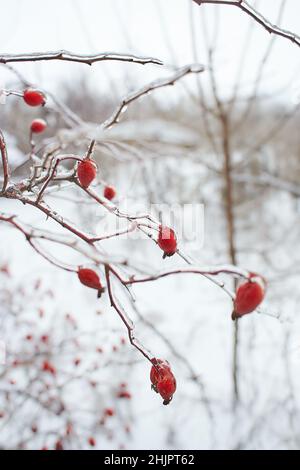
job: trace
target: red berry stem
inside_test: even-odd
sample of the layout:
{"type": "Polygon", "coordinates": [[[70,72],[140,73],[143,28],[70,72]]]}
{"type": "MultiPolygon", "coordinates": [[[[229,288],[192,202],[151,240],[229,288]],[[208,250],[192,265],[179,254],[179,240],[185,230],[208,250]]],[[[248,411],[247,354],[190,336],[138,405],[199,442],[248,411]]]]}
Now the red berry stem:
{"type": "Polygon", "coordinates": [[[93,153],[96,143],[95,139],[93,139],[90,143],[90,145],[89,145],[85,159],[87,160],[91,159],[91,157],[93,153]]]}

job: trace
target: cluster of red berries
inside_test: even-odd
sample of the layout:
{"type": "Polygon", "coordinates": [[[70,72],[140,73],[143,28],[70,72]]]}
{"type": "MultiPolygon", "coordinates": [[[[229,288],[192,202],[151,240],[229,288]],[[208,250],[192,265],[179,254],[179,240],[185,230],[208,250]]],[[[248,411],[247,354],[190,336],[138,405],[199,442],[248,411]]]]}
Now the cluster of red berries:
{"type": "MultiPolygon", "coordinates": [[[[57,450],[64,450],[64,448],[63,443],[61,439],[58,439],[55,444],[54,449],[57,450]]],[[[87,440],[88,444],[92,447],[95,447],[96,445],[96,441],[94,437],[93,436],[89,436],[87,440]]],[[[66,435],[69,435],[72,431],[72,427],[71,424],[69,429],[67,425],[66,435]]],[[[49,447],[45,446],[40,449],[46,451],[47,451],[49,447]]]]}
{"type": "MultiPolygon", "coordinates": [[[[266,284],[263,278],[251,272],[248,280],[239,285],[237,289],[232,318],[234,320],[252,312],[257,308],[264,299],[266,284]]],[[[150,376],[153,389],[160,394],[166,405],[170,402],[176,390],[176,380],[168,363],[162,360],[153,358],[150,376]]],[[[172,256],[177,252],[177,238],[173,229],[166,226],[161,225],[158,232],[157,244],[163,252],[163,258],[172,256]]],[[[97,165],[91,158],[86,158],[79,163],[77,170],[77,177],[79,182],[83,188],[88,188],[97,176],[97,165]]],[[[98,291],[98,297],[104,290],[98,275],[94,270],[86,268],[79,268],[77,273],[80,281],[83,285],[98,291]]],[[[26,103],[31,106],[43,106],[46,101],[44,94],[37,90],[31,88],[24,90],[23,98],[26,103]]],[[[42,119],[35,119],[30,126],[33,133],[41,133],[46,129],[47,123],[42,119]]],[[[106,199],[111,200],[117,195],[114,186],[105,186],[103,195],[106,199]]],[[[48,361],[44,361],[42,369],[55,375],[56,370],[48,361]]],[[[120,398],[131,398],[130,392],[121,387],[117,395],[120,398]]],[[[89,442],[91,446],[95,445],[94,439],[89,437],[89,442]]]]}
{"type": "Polygon", "coordinates": [[[79,268],[77,273],[79,279],[82,284],[90,288],[94,289],[98,291],[98,296],[99,298],[104,291],[105,290],[101,283],[100,279],[98,275],[94,270],[87,268],[79,268]]]}
{"type": "MultiPolygon", "coordinates": [[[[49,336],[44,334],[45,335],[41,335],[39,339],[40,339],[40,342],[45,343],[47,343],[49,339],[49,336]]],[[[27,334],[25,337],[26,340],[28,341],[32,341],[33,339],[33,335],[31,334],[27,334]]]]}
{"type": "MultiPolygon", "coordinates": [[[[95,162],[90,158],[86,158],[80,162],[77,168],[77,176],[80,183],[83,188],[88,188],[97,175],[97,166],[95,162]]],[[[40,91],[33,88],[29,88],[23,91],[23,98],[26,103],[30,106],[34,107],[41,106],[45,105],[46,101],[45,95],[40,91]]],[[[46,121],[42,119],[34,119],[31,124],[31,133],[41,133],[46,129],[47,125],[46,121]]],[[[104,197],[111,201],[115,197],[116,193],[116,189],[112,186],[107,185],[104,189],[104,197]]]]}
{"type": "MultiPolygon", "coordinates": [[[[260,304],[263,300],[265,295],[265,290],[266,284],[263,278],[254,273],[250,273],[249,279],[238,287],[236,294],[236,298],[234,302],[234,310],[232,314],[232,319],[234,320],[246,314],[253,312],[260,304]]],[[[177,238],[173,229],[163,225],[160,225],[158,234],[157,243],[163,253],[163,258],[172,256],[177,252],[177,238]]],[[[80,162],[77,171],[77,175],[80,183],[83,187],[87,188],[97,175],[97,165],[91,160],[87,159],[80,162]]],[[[99,277],[94,271],[86,269],[78,270],[78,275],[81,282],[89,287],[97,289],[100,294],[103,289],[99,277]]],[[[115,188],[107,185],[104,189],[104,195],[107,199],[112,200],[116,194],[115,188]]]]}
{"type": "MultiPolygon", "coordinates": [[[[40,91],[33,88],[27,88],[23,93],[23,98],[26,104],[33,107],[42,106],[44,106],[46,102],[46,98],[44,94],[40,91]]],[[[31,126],[30,128],[32,133],[41,133],[46,129],[47,125],[46,121],[42,119],[37,119],[32,120],[31,126]]]]}
{"type": "Polygon", "coordinates": [[[163,399],[163,404],[166,405],[171,401],[176,390],[176,380],[171,370],[171,368],[168,362],[160,359],[153,358],[151,362],[153,363],[150,373],[150,379],[152,386],[152,388],[155,392],[160,394],[163,399]]]}
{"type": "Polygon", "coordinates": [[[234,309],[232,315],[232,319],[234,320],[252,312],[260,305],[263,300],[265,295],[266,283],[265,279],[255,273],[249,273],[249,279],[238,286],[236,293],[236,297],[234,303],[234,309]]]}

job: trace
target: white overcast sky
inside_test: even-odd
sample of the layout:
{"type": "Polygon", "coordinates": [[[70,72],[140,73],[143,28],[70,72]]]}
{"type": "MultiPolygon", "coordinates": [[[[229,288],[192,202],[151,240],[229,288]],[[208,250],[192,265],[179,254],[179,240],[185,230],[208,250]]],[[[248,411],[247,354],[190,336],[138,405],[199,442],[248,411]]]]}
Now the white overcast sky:
{"type": "MultiPolygon", "coordinates": [[[[205,13],[209,29],[212,33],[215,22],[215,12],[217,7],[219,16],[218,33],[218,44],[216,58],[219,80],[226,91],[233,82],[245,40],[245,35],[251,20],[235,7],[207,5],[200,7],[189,0],[16,0],[0,0],[1,11],[0,52],[10,53],[44,51],[63,49],[81,53],[110,51],[134,53],[158,57],[168,64],[183,65],[195,61],[191,37],[190,16],[192,15],[197,33],[196,40],[200,62],[206,62],[203,45],[201,14],[205,13]]],[[[101,89],[106,90],[111,77],[114,81],[121,95],[127,92],[134,81],[141,85],[157,77],[165,75],[166,71],[154,66],[147,66],[116,64],[97,64],[91,68],[87,66],[67,63],[44,62],[33,64],[21,64],[16,67],[35,82],[40,83],[46,88],[54,89],[62,78],[71,81],[82,72],[101,89]]],[[[289,100],[300,87],[300,48],[284,39],[277,38],[270,63],[267,69],[262,91],[275,90],[281,87],[285,88],[284,99],[289,100]]],[[[258,24],[254,23],[251,43],[243,70],[244,86],[249,85],[271,36],[258,24]]],[[[300,34],[300,0],[287,0],[281,26],[300,34]]],[[[252,5],[257,4],[257,8],[271,21],[275,23],[281,0],[248,0],[252,5]]],[[[1,68],[2,82],[5,77],[4,68],[1,68]]]]}

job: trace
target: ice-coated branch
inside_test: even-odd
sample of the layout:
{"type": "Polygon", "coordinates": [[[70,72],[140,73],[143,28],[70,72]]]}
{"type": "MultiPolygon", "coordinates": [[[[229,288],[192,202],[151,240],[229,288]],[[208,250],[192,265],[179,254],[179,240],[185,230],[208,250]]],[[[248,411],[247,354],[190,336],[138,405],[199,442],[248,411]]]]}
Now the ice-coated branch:
{"type": "Polygon", "coordinates": [[[72,268],[66,266],[59,262],[55,260],[43,250],[41,250],[37,244],[32,240],[35,238],[34,233],[26,229],[17,222],[15,220],[15,216],[7,216],[0,213],[0,220],[8,223],[12,225],[19,231],[23,234],[30,245],[37,253],[45,259],[51,264],[64,270],[71,272],[76,272],[76,270],[72,268]]]}
{"type": "Polygon", "coordinates": [[[128,105],[142,97],[157,89],[165,87],[174,85],[177,81],[189,74],[197,74],[202,72],[205,70],[203,65],[199,64],[193,64],[181,68],[176,71],[176,73],[171,76],[161,80],[154,81],[136,91],[131,93],[124,98],[123,99],[120,104],[110,117],[103,123],[103,128],[107,129],[111,127],[118,122],[121,114],[127,109],[128,105]]]}
{"type": "Polygon", "coordinates": [[[3,180],[2,189],[0,192],[0,194],[5,192],[6,189],[9,181],[9,169],[7,151],[4,136],[1,130],[0,131],[0,150],[2,162],[3,170],[3,180]]]}
{"type": "Polygon", "coordinates": [[[158,59],[150,57],[144,57],[128,54],[122,54],[111,52],[107,52],[96,54],[86,55],[73,53],[65,50],[58,50],[60,51],[48,52],[27,53],[21,54],[0,54],[0,63],[6,64],[8,63],[25,62],[46,61],[57,60],[81,63],[91,65],[97,62],[106,61],[118,61],[135,63],[144,65],[147,64],[151,64],[162,65],[162,61],[158,59]]]}
{"type": "MultiPolygon", "coordinates": [[[[0,213],[0,221],[5,222],[11,225],[21,233],[23,234],[27,241],[32,240],[36,246],[35,240],[40,241],[46,241],[63,246],[67,247],[82,255],[91,262],[96,265],[103,265],[111,263],[114,265],[118,265],[130,267],[130,261],[126,258],[122,258],[100,252],[93,244],[94,242],[121,235],[121,231],[116,233],[101,237],[96,237],[91,239],[91,243],[83,245],[80,241],[80,237],[72,238],[68,236],[50,232],[51,231],[40,230],[23,222],[17,221],[17,216],[13,214],[0,213]]],[[[40,255],[47,259],[45,255],[38,250],[34,250],[40,255]]],[[[58,264],[55,265],[65,270],[65,268],[62,263],[58,264]]],[[[77,271],[73,268],[66,270],[70,271],[77,271]]]]}
{"type": "Polygon", "coordinates": [[[108,294],[110,301],[111,307],[113,307],[121,319],[125,326],[126,326],[130,343],[152,364],[152,358],[149,352],[138,342],[134,336],[134,327],[132,321],[128,319],[125,313],[122,309],[117,303],[114,297],[110,277],[110,273],[111,269],[107,264],[105,267],[105,271],[108,294]]]}
{"type": "Polygon", "coordinates": [[[209,266],[199,267],[195,266],[191,267],[182,267],[170,270],[161,271],[153,275],[148,276],[139,278],[133,276],[128,279],[123,279],[121,276],[117,275],[118,279],[125,285],[130,285],[138,283],[144,283],[154,281],[166,277],[177,274],[190,274],[209,275],[216,276],[220,274],[226,274],[245,278],[249,277],[249,273],[245,270],[237,268],[236,266],[227,265],[221,266],[209,266]]]}
{"type": "MultiPolygon", "coordinates": [[[[36,175],[34,180],[24,180],[17,184],[12,186],[9,191],[5,191],[2,196],[18,200],[25,205],[29,205],[35,208],[57,223],[63,228],[85,243],[92,247],[98,252],[95,243],[137,230],[143,233],[156,243],[157,241],[152,232],[158,230],[160,223],[150,214],[132,214],[121,211],[115,204],[100,196],[91,189],[82,187],[77,180],[73,172],[71,174],[64,169],[58,176],[57,173],[60,163],[65,160],[72,160],[77,161],[82,159],[73,155],[61,155],[51,162],[46,174],[36,175]],[[56,181],[67,181],[71,184],[74,183],[79,187],[92,199],[110,213],[119,218],[126,219],[129,223],[128,227],[111,234],[102,234],[91,236],[76,227],[54,211],[43,201],[43,197],[50,183],[55,184],[56,181]],[[37,194],[36,198],[31,197],[37,194]]],[[[120,277],[113,269],[111,269],[124,286],[137,282],[145,282],[158,279],[173,274],[184,272],[196,273],[205,277],[222,289],[234,300],[234,295],[225,288],[224,283],[215,278],[218,274],[225,273],[235,276],[247,277],[248,273],[238,268],[222,267],[196,268],[197,264],[187,258],[182,251],[178,249],[177,253],[184,261],[190,265],[189,269],[182,268],[173,271],[153,274],[143,278],[138,279],[133,277],[127,282],[120,277]]],[[[93,151],[94,142],[92,141],[88,150],[87,155],[93,151]]],[[[113,260],[108,259],[107,264],[114,264],[113,260]]],[[[32,247],[37,251],[36,245],[32,247]]],[[[45,169],[45,161],[43,166],[45,169]]]]}
{"type": "Polygon", "coordinates": [[[58,166],[59,165],[61,161],[72,160],[79,161],[81,160],[77,157],[73,156],[64,156],[66,157],[57,158],[52,170],[47,178],[44,183],[40,191],[36,200],[37,203],[39,203],[42,199],[44,193],[51,180],[53,180],[57,170],[58,166]]]}
{"type": "Polygon", "coordinates": [[[282,37],[292,42],[300,47],[300,36],[294,33],[284,29],[280,28],[273,24],[254,8],[245,0],[202,0],[192,0],[200,6],[206,4],[225,5],[236,6],[248,15],[267,30],[268,32],[282,37]]]}
{"type": "MultiPolygon", "coordinates": [[[[158,244],[158,234],[161,223],[150,213],[133,213],[122,210],[118,205],[101,195],[92,185],[87,187],[82,185],[77,173],[77,163],[91,159],[96,141],[92,139],[84,157],[68,153],[64,154],[57,153],[67,148],[65,141],[54,145],[46,142],[41,148],[35,150],[35,154],[31,161],[31,171],[29,176],[15,183],[8,184],[8,159],[5,141],[1,133],[1,152],[4,171],[4,179],[3,188],[0,196],[8,199],[17,201],[36,210],[41,216],[45,216],[53,221],[68,234],[68,239],[63,239],[50,233],[40,231],[34,227],[28,226],[15,220],[15,216],[0,215],[0,221],[10,224],[24,236],[26,240],[35,251],[54,266],[76,274],[79,266],[71,266],[56,258],[44,247],[42,242],[52,242],[57,243],[79,252],[84,256],[83,266],[91,262],[96,270],[105,269],[106,285],[111,306],[117,312],[127,329],[130,342],[144,357],[151,362],[153,357],[138,341],[134,335],[134,326],[114,292],[112,281],[129,293],[131,285],[153,281],[172,275],[183,274],[199,275],[208,279],[219,287],[234,301],[236,295],[230,292],[218,275],[225,274],[235,277],[249,278],[248,272],[233,265],[220,266],[200,267],[196,261],[192,260],[182,252],[181,247],[176,249],[176,255],[190,266],[155,272],[147,272],[144,268],[140,269],[136,263],[130,263],[127,259],[120,263],[112,253],[107,253],[101,246],[101,241],[139,230],[154,243],[158,244]],[[54,210],[45,200],[47,195],[53,190],[57,193],[62,187],[61,182],[81,191],[87,199],[101,207],[109,213],[127,222],[127,226],[110,234],[101,233],[91,234],[83,230],[54,210]],[[72,168],[64,166],[65,161],[73,162],[72,168]]],[[[175,71],[172,76],[153,82],[126,97],[113,114],[102,126],[105,130],[118,122],[119,117],[129,104],[152,91],[161,88],[173,85],[186,75],[201,73],[204,69],[203,65],[196,64],[183,67],[175,71]]]]}

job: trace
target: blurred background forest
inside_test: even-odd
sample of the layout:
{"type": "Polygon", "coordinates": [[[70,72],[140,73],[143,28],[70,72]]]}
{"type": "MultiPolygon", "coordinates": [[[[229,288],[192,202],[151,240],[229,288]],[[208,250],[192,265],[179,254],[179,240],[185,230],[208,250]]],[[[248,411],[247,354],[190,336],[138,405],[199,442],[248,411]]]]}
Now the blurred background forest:
{"type": "MultiPolygon", "coordinates": [[[[1,50],[10,53],[64,49],[82,53],[108,50],[159,57],[165,67],[108,62],[89,66],[64,62],[45,62],[0,66],[0,87],[21,90],[19,75],[55,97],[37,116],[48,120],[45,143],[64,143],[69,152],[84,154],[90,135],[97,135],[99,126],[127,94],[156,79],[171,76],[175,68],[194,63],[204,64],[205,72],[186,77],[171,86],[151,93],[130,106],[117,126],[98,136],[103,142],[94,153],[103,179],[118,188],[117,204],[135,209],[142,205],[203,203],[205,218],[203,245],[182,240],[185,251],[200,265],[234,264],[262,274],[268,281],[267,297],[260,311],[233,323],[230,318],[232,305],[222,290],[206,279],[193,276],[177,276],[134,287],[135,303],[130,306],[138,337],[158,356],[168,359],[176,373],[178,389],[171,404],[165,407],[149,387],[149,367],[128,344],[126,333],[105,297],[99,301],[66,272],[58,270],[34,253],[19,234],[1,223],[0,284],[1,340],[7,345],[6,365],[0,365],[0,448],[40,448],[211,449],[300,449],[300,328],[299,313],[300,289],[300,131],[300,48],[269,33],[234,6],[198,5],[189,0],[66,1],[38,2],[34,0],[0,2],[7,19],[0,32],[1,50]],[[81,120],[73,128],[57,111],[57,99],[81,120]],[[44,368],[46,360],[57,370],[55,374],[44,368]]],[[[0,126],[6,138],[14,176],[27,176],[26,156],[30,150],[28,127],[37,110],[25,107],[23,101],[10,96],[0,106],[0,126]]],[[[50,202],[88,231],[101,227],[103,214],[76,193],[49,194],[50,202]]],[[[122,237],[103,242],[103,248],[159,270],[162,256],[149,241],[122,237]]],[[[299,33],[300,4],[294,0],[250,1],[273,23],[299,33]]],[[[34,224],[39,219],[34,211],[7,200],[1,200],[1,210],[16,213],[24,220],[34,224]]],[[[173,258],[164,261],[168,267],[178,266],[173,258]]],[[[68,253],[58,249],[55,253],[68,259],[68,253]]],[[[224,276],[224,280],[233,290],[234,282],[224,276]]]]}

